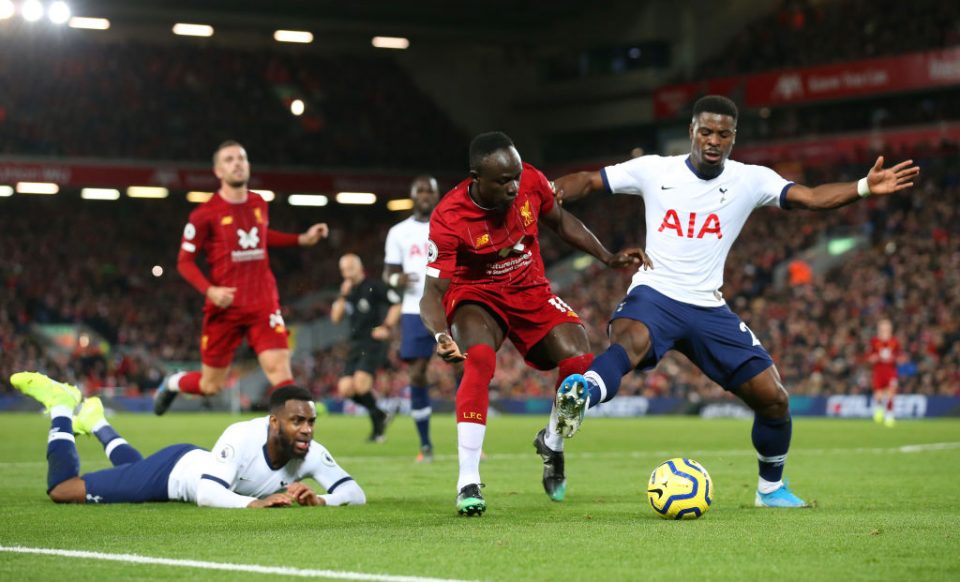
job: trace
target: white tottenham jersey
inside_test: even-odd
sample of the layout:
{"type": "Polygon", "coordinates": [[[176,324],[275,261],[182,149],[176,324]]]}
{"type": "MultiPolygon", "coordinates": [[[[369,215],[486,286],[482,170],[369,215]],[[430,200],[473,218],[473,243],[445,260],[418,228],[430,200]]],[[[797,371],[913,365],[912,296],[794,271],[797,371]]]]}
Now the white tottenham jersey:
{"type": "Polygon", "coordinates": [[[281,468],[274,469],[269,466],[266,456],[266,447],[269,424],[269,417],[262,417],[230,425],[219,438],[212,451],[196,450],[189,452],[178,461],[170,475],[168,483],[168,492],[171,499],[190,502],[197,502],[197,491],[201,478],[207,476],[235,493],[248,499],[238,501],[238,506],[244,506],[255,498],[260,498],[282,491],[290,484],[310,476],[329,492],[332,487],[352,478],[336,462],[325,447],[313,440],[305,459],[293,459],[281,468]]]}
{"type": "Polygon", "coordinates": [[[699,178],[685,155],[666,157],[648,155],[604,168],[601,173],[607,190],[614,193],[642,195],[645,204],[646,250],[654,269],[645,271],[641,267],[633,278],[630,290],[639,285],[646,285],[675,300],[695,305],[711,307],[725,305],[721,292],[725,260],[733,243],[753,210],[761,206],[783,206],[782,199],[791,183],[769,168],[727,160],[721,175],[709,180],[699,178]]]}
{"type": "Polygon", "coordinates": [[[427,244],[429,236],[429,221],[419,222],[412,216],[395,225],[390,229],[386,238],[384,263],[388,265],[399,265],[404,273],[408,274],[410,281],[403,294],[401,313],[406,314],[420,314],[419,304],[424,291],[427,260],[427,244]]]}

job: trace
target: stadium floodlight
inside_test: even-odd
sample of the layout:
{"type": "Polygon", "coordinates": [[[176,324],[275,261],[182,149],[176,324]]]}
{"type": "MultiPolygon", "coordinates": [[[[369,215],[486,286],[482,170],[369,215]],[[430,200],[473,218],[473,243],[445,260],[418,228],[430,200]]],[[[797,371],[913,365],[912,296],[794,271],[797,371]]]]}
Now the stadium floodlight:
{"type": "Polygon", "coordinates": [[[16,185],[16,192],[22,194],[28,194],[51,195],[59,193],[59,187],[56,183],[38,182],[18,182],[16,185]]]}
{"type": "Polygon", "coordinates": [[[106,30],[110,28],[110,21],[105,18],[79,17],[71,17],[68,23],[68,26],[75,29],[98,30],[106,30]]]}
{"type": "Polygon", "coordinates": [[[151,270],[151,274],[155,277],[159,278],[160,277],[164,274],[164,270],[162,266],[158,265],[154,265],[151,270]]]}
{"type": "Polygon", "coordinates": [[[48,18],[52,23],[60,25],[67,23],[71,15],[71,10],[68,4],[62,1],[57,1],[52,3],[48,9],[47,14],[48,18]]]}
{"type": "Polygon", "coordinates": [[[12,196],[14,192],[14,188],[8,185],[0,185],[0,197],[8,197],[12,196]]]}
{"type": "Polygon", "coordinates": [[[89,200],[118,200],[120,197],[120,193],[118,189],[96,188],[83,188],[81,191],[81,198],[89,200]]]}
{"type": "Polygon", "coordinates": [[[341,204],[371,205],[375,203],[377,199],[376,193],[362,192],[341,192],[336,195],[336,201],[341,204]]]}
{"type": "Polygon", "coordinates": [[[414,206],[414,200],[410,198],[402,198],[398,199],[392,199],[387,202],[387,209],[391,211],[400,211],[411,210],[414,206]]]}
{"type": "Polygon", "coordinates": [[[11,18],[15,14],[16,10],[15,6],[11,0],[0,0],[0,20],[5,20],[11,18]]]}
{"type": "Polygon", "coordinates": [[[45,10],[43,4],[38,0],[26,0],[21,6],[21,14],[24,20],[28,22],[36,22],[43,18],[45,10]]]}
{"type": "Polygon", "coordinates": [[[274,33],[274,39],[279,42],[310,44],[314,39],[313,33],[307,31],[287,30],[276,30],[274,33]]]}
{"type": "Polygon", "coordinates": [[[139,198],[160,199],[167,198],[169,194],[168,189],[164,187],[144,186],[131,186],[127,188],[127,196],[131,198],[139,198]]]}
{"type": "Polygon", "coordinates": [[[275,192],[270,190],[263,190],[257,189],[253,190],[260,195],[265,201],[270,202],[275,200],[276,196],[275,192]]]}
{"type": "Polygon", "coordinates": [[[372,38],[371,43],[373,47],[387,49],[404,50],[408,48],[410,44],[409,39],[402,37],[376,36],[372,38]]]}
{"type": "Polygon", "coordinates": [[[205,203],[212,198],[212,192],[191,191],[186,194],[187,201],[193,203],[205,203]]]}
{"type": "Polygon", "coordinates": [[[294,99],[290,105],[290,109],[291,113],[295,116],[300,116],[304,113],[305,109],[305,104],[303,100],[299,99],[294,99]]]}
{"type": "Polygon", "coordinates": [[[172,27],[172,32],[177,35],[184,36],[206,37],[210,37],[214,34],[214,30],[212,26],[203,24],[177,23],[172,27]]]}
{"type": "Polygon", "coordinates": [[[289,204],[295,206],[316,206],[318,207],[327,205],[329,201],[328,197],[324,195],[314,194],[291,194],[288,198],[289,204]]]}

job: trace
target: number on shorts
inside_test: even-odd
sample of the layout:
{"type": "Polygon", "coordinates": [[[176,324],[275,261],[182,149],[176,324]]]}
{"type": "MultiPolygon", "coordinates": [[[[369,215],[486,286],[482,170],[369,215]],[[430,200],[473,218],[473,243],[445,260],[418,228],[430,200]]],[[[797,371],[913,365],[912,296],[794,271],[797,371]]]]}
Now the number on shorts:
{"type": "Polygon", "coordinates": [[[757,337],[755,335],[745,323],[741,321],[739,328],[741,332],[749,333],[751,337],[753,346],[760,346],[761,344],[757,337]]]}
{"type": "Polygon", "coordinates": [[[549,301],[549,303],[561,312],[566,313],[572,311],[572,308],[563,301],[563,300],[556,296],[553,296],[549,301]]]}

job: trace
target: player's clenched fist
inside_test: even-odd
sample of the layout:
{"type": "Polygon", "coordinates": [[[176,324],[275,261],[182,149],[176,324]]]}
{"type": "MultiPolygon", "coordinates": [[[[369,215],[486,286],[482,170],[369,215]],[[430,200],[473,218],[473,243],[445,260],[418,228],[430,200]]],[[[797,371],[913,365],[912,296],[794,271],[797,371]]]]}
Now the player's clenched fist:
{"type": "Polygon", "coordinates": [[[611,256],[607,263],[607,267],[615,268],[642,267],[644,270],[653,269],[653,263],[645,251],[639,248],[627,248],[611,256]]]}
{"type": "Polygon", "coordinates": [[[210,286],[207,290],[206,294],[209,300],[215,305],[220,308],[227,308],[233,303],[237,288],[235,287],[210,286]]]}
{"type": "Polygon", "coordinates": [[[437,354],[445,361],[451,363],[464,361],[465,357],[452,337],[445,333],[440,333],[437,338],[438,343],[437,348],[437,354]]]}
{"type": "Polygon", "coordinates": [[[328,225],[325,223],[318,223],[313,225],[305,232],[298,235],[298,244],[301,246],[312,246],[321,240],[327,238],[329,231],[328,225]]]}

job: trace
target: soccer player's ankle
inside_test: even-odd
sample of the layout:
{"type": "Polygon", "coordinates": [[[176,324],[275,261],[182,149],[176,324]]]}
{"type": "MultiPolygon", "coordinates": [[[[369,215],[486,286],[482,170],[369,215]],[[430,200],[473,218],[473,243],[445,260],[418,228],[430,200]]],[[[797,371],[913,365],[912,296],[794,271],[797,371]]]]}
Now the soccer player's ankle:
{"type": "Polygon", "coordinates": [[[779,489],[783,486],[783,480],[771,481],[765,480],[762,476],[758,478],[758,492],[762,494],[768,494],[773,492],[779,489]]]}
{"type": "Polygon", "coordinates": [[[66,417],[72,418],[73,414],[73,410],[69,407],[65,405],[55,405],[50,408],[50,414],[51,418],[66,417]]]}

